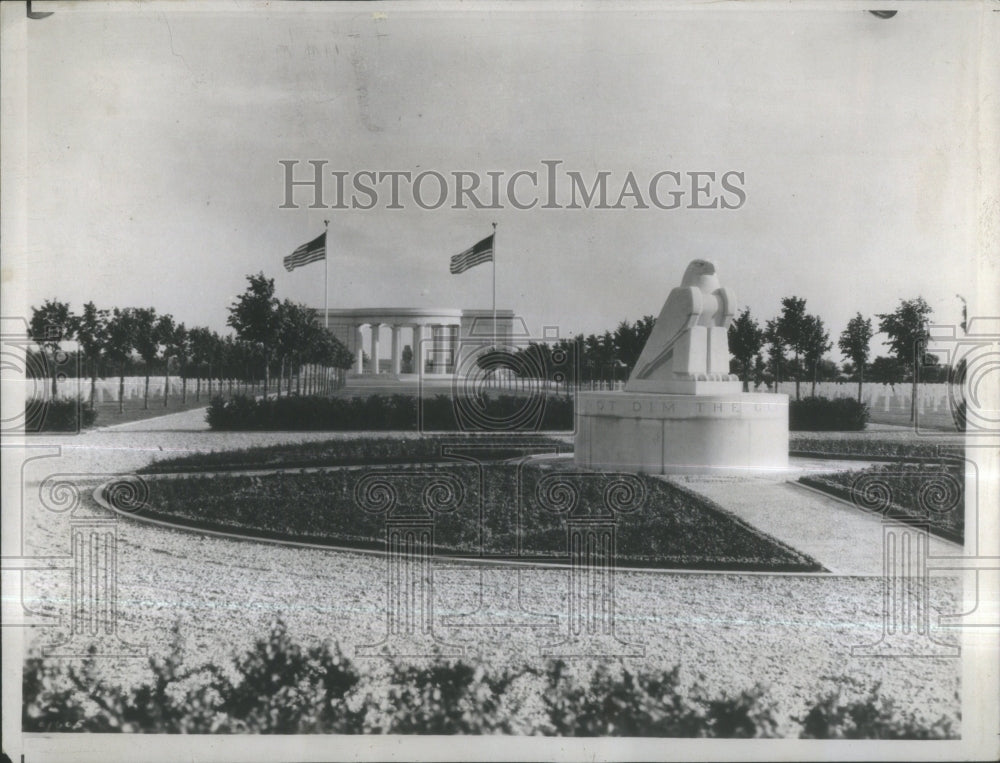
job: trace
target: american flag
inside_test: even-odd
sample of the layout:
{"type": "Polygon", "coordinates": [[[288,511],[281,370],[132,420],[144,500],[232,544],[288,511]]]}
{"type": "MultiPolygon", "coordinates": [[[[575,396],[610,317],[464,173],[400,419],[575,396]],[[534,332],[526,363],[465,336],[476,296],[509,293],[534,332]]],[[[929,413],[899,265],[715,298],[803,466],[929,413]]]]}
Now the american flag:
{"type": "Polygon", "coordinates": [[[459,274],[470,268],[483,263],[493,261],[494,249],[494,234],[491,234],[468,249],[452,257],[450,263],[450,274],[459,274]]]}
{"type": "Polygon", "coordinates": [[[311,241],[298,247],[294,252],[283,259],[283,263],[286,270],[290,272],[297,267],[303,266],[326,258],[326,245],[325,245],[326,233],[325,232],[311,241]]]}

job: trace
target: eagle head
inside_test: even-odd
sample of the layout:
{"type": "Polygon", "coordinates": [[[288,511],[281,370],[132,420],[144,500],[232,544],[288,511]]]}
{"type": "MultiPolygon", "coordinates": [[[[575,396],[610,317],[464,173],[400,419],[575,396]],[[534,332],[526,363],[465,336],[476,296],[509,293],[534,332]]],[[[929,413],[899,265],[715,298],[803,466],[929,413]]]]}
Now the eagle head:
{"type": "Polygon", "coordinates": [[[682,280],[682,286],[693,286],[700,285],[703,278],[714,276],[716,272],[715,264],[707,260],[697,259],[691,261],[686,270],[682,280]]]}

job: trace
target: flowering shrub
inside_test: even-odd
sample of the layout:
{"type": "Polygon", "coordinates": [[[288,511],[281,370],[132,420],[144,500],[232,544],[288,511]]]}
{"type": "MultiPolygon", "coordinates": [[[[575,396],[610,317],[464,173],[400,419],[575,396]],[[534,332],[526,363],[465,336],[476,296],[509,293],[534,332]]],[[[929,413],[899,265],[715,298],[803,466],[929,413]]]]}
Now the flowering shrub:
{"type": "MultiPolygon", "coordinates": [[[[281,620],[246,653],[232,657],[232,672],[215,666],[185,667],[182,642],[176,632],[170,656],[149,659],[150,679],[131,689],[112,686],[99,676],[93,656],[80,664],[31,656],[24,664],[22,729],[26,732],[260,733],[341,733],[447,734],[532,733],[552,736],[773,737],[779,725],[774,705],[761,685],[734,695],[711,696],[697,684],[685,688],[678,680],[679,668],[657,673],[614,672],[603,664],[583,681],[570,677],[563,661],[551,661],[541,670],[528,667],[492,673],[482,665],[439,660],[420,666],[391,663],[387,681],[365,676],[336,647],[325,644],[303,647],[290,638],[281,620]],[[512,687],[522,677],[537,679],[544,707],[542,718],[526,717],[512,687]]],[[[875,687],[864,697],[852,700],[842,697],[839,688],[818,698],[796,722],[806,738],[940,739],[957,737],[952,718],[925,719],[901,711],[875,687]]],[[[850,678],[839,678],[838,684],[850,686],[850,678]]]]}
{"type": "Polygon", "coordinates": [[[933,719],[920,717],[915,713],[901,711],[892,700],[881,695],[877,684],[864,695],[852,697],[845,696],[845,689],[858,688],[852,680],[841,678],[838,685],[817,699],[802,718],[794,718],[803,727],[799,738],[820,739],[877,739],[898,740],[907,739],[920,740],[957,738],[954,721],[946,716],[933,719]]]}

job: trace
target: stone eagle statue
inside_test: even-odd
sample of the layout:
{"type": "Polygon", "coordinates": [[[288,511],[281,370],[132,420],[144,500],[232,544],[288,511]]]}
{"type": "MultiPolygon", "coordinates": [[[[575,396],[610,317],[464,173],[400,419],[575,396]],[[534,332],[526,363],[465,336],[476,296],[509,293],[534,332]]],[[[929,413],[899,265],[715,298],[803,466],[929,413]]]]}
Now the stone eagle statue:
{"type": "Polygon", "coordinates": [[[734,291],[720,286],[714,263],[696,258],[688,265],[680,286],[671,290],[625,387],[625,391],[644,392],[687,393],[740,391],[741,387],[737,376],[729,374],[728,328],[735,314],[736,298],[734,291]]]}

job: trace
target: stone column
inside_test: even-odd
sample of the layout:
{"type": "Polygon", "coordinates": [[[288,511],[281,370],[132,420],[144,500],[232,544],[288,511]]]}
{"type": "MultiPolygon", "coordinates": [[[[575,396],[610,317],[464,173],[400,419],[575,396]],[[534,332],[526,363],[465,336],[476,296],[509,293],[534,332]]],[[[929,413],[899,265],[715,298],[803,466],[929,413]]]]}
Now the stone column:
{"type": "Polygon", "coordinates": [[[356,371],[359,375],[363,373],[363,347],[364,347],[362,330],[364,325],[359,323],[356,327],[356,371]]]}
{"type": "Polygon", "coordinates": [[[371,351],[370,355],[371,359],[371,374],[378,374],[379,370],[379,365],[378,361],[379,355],[379,332],[381,324],[379,323],[371,323],[371,351]]]}
{"type": "Polygon", "coordinates": [[[448,335],[449,352],[450,358],[449,358],[447,371],[453,374],[457,367],[459,345],[459,341],[461,333],[461,328],[460,324],[451,324],[447,329],[449,336],[448,335]]]}
{"type": "Polygon", "coordinates": [[[442,359],[443,341],[442,334],[443,328],[442,324],[430,324],[431,334],[431,373],[437,374],[442,372],[442,359]]]}
{"type": "Polygon", "coordinates": [[[401,373],[401,358],[400,335],[400,326],[395,324],[391,326],[392,337],[391,341],[392,373],[397,375],[401,373]]]}
{"type": "Polygon", "coordinates": [[[413,324],[412,329],[413,334],[412,339],[413,363],[415,367],[415,372],[422,378],[425,372],[424,366],[425,364],[425,356],[423,346],[423,324],[413,324]]]}

